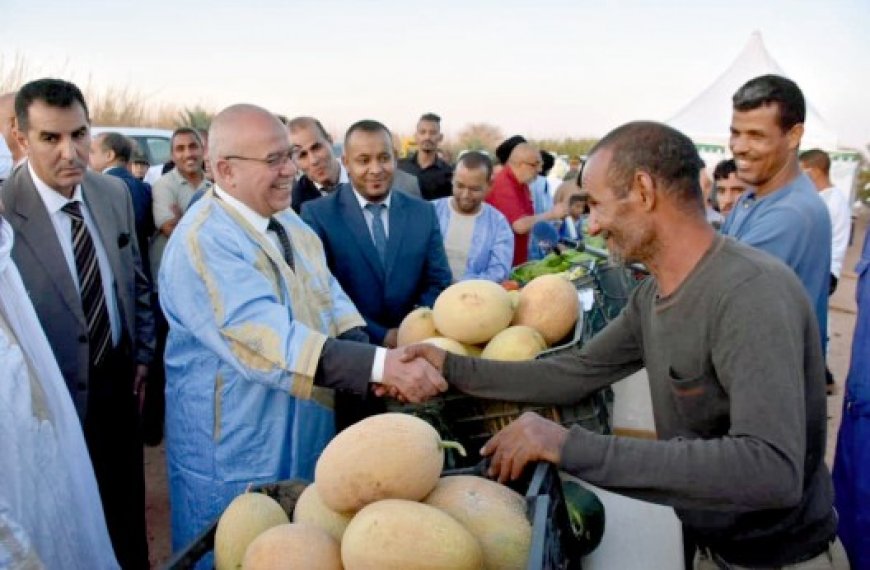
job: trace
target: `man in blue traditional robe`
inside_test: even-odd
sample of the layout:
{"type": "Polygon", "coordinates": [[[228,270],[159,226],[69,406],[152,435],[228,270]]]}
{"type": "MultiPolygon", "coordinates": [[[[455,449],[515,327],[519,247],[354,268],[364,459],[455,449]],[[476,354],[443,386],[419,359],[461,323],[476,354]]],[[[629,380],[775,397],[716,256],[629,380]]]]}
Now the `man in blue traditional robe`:
{"type": "Polygon", "coordinates": [[[365,344],[364,322],[327,267],[320,240],[290,209],[292,181],[295,173],[286,130],[272,114],[254,105],[233,105],[217,115],[211,125],[209,156],[217,184],[182,217],[165,250],[159,277],[162,307],[170,326],[165,356],[166,376],[166,440],[174,551],[193,540],[246,486],[290,478],[311,479],[320,452],[334,434],[331,387],[364,394],[372,383],[378,396],[388,391],[413,402],[447,389],[443,378],[424,361],[400,362],[400,351],[365,344]]]}
{"type": "Polygon", "coordinates": [[[458,161],[452,182],[454,195],[433,201],[454,282],[469,279],[484,279],[500,283],[509,277],[514,245],[513,232],[505,216],[493,207],[483,202],[489,190],[492,170],[491,162],[486,155],[474,151],[463,154],[458,161]]]}

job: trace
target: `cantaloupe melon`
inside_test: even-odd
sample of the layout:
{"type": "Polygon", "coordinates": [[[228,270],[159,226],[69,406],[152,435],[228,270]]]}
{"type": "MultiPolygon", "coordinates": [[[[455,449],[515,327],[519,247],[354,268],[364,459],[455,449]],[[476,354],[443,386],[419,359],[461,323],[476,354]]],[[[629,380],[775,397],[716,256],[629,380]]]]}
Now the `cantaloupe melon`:
{"type": "Polygon", "coordinates": [[[483,562],[481,546],[471,533],[453,518],[441,510],[421,503],[395,499],[388,499],[367,505],[352,520],[345,533],[341,548],[342,560],[346,570],[481,570],[483,562]]]}
{"type": "Polygon", "coordinates": [[[442,441],[437,431],[425,421],[410,415],[398,413],[388,413],[368,417],[340,432],[324,449],[315,467],[315,482],[320,498],[332,510],[338,512],[355,512],[370,503],[388,498],[398,498],[416,501],[425,497],[437,484],[444,462],[444,448],[462,446],[442,441]]]}
{"type": "Polygon", "coordinates": [[[402,321],[398,327],[397,338],[397,346],[403,346],[416,343],[428,338],[440,336],[434,324],[433,313],[432,309],[425,307],[418,307],[410,312],[402,321]]]}
{"type": "Polygon", "coordinates": [[[304,490],[296,502],[292,519],[293,523],[302,523],[317,527],[325,531],[340,542],[343,534],[352,517],[352,514],[340,513],[332,510],[324,504],[317,491],[315,483],[311,483],[304,490]]]}
{"type": "Polygon", "coordinates": [[[339,542],[320,528],[305,524],[291,523],[275,526],[265,531],[252,541],[245,553],[241,567],[244,570],[342,570],[341,555],[339,542]]]}
{"type": "Polygon", "coordinates": [[[484,557],[484,567],[488,570],[520,570],[527,567],[531,543],[532,527],[526,516],[526,503],[523,497],[508,487],[481,477],[465,475],[443,477],[424,502],[445,512],[460,522],[480,542],[484,557]]]}
{"type": "Polygon", "coordinates": [[[511,301],[512,309],[515,311],[519,304],[520,294],[520,290],[512,290],[507,292],[511,301]]]}
{"type": "Polygon", "coordinates": [[[500,332],[490,341],[482,352],[481,357],[486,359],[510,361],[531,360],[539,353],[548,347],[541,333],[531,327],[522,325],[514,325],[500,332]]]}
{"type": "Polygon", "coordinates": [[[431,344],[452,353],[464,356],[468,355],[466,348],[463,344],[455,340],[446,337],[436,336],[438,337],[433,337],[422,340],[421,342],[431,344]]]}
{"type": "Polygon", "coordinates": [[[436,328],[442,335],[464,343],[475,344],[486,342],[510,324],[513,313],[509,296],[505,290],[494,282],[483,280],[468,280],[453,284],[442,292],[436,300],[433,307],[433,315],[436,328]]]}
{"type": "Polygon", "coordinates": [[[532,280],[521,290],[519,304],[514,314],[512,324],[531,326],[542,334],[549,346],[564,338],[573,328],[577,320],[579,303],[577,292],[572,283],[556,275],[543,275],[532,280]]]}
{"type": "Polygon", "coordinates": [[[237,570],[240,566],[246,550],[250,543],[263,532],[275,526],[288,523],[288,516],[278,502],[263,493],[253,492],[246,492],[235,498],[225,509],[218,522],[214,540],[214,557],[216,570],[237,570]]]}

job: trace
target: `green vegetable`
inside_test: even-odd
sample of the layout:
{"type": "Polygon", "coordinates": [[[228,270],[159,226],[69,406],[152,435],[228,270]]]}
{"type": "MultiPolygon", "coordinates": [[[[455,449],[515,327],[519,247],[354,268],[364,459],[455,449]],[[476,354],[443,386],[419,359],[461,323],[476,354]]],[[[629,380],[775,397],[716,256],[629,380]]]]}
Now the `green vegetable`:
{"type": "Polygon", "coordinates": [[[570,523],[573,533],[579,544],[578,554],[583,557],[593,551],[601,542],[605,527],[605,515],[604,506],[595,494],[584,486],[572,481],[563,481],[562,485],[570,523]]]}

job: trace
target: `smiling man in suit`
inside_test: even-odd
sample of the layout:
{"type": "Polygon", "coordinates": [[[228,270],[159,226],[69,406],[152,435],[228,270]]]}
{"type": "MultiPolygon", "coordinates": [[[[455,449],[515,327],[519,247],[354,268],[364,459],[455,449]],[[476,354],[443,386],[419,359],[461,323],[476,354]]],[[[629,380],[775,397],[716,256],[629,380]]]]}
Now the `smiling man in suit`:
{"type": "Polygon", "coordinates": [[[138,415],[138,395],[153,357],[154,327],[147,279],[142,270],[135,230],[135,219],[129,193],[120,179],[87,171],[90,142],[88,110],[81,91],[73,84],[58,79],[40,79],[23,86],[14,99],[19,141],[28,159],[26,166],[18,169],[6,183],[0,196],[7,208],[6,218],[16,234],[12,255],[57,360],[83,426],[115,553],[123,568],[149,568],[145,529],[142,449],[138,415]]]}
{"type": "MultiPolygon", "coordinates": [[[[417,306],[432,306],[437,296],[451,283],[452,277],[446,256],[436,214],[431,204],[393,189],[396,163],[390,131],[382,124],[372,120],[362,120],[352,125],[345,134],[343,162],[351,183],[341,184],[331,195],[303,204],[302,217],[322,240],[330,269],[366,321],[366,331],[373,343],[389,347],[396,347],[397,328],[403,318],[417,306]]],[[[339,429],[380,409],[367,405],[380,403],[370,398],[366,404],[356,398],[348,402],[340,392],[336,400],[336,419],[339,429]]]]}

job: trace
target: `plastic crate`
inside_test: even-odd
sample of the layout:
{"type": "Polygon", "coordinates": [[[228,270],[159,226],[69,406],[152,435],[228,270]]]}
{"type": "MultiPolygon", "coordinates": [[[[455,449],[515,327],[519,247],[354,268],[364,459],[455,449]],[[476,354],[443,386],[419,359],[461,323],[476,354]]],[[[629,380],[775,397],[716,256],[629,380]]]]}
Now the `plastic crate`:
{"type": "MultiPolygon", "coordinates": [[[[523,478],[511,483],[510,487],[525,496],[528,519],[532,525],[532,540],[527,570],[574,570],[580,568],[580,558],[577,554],[577,543],[571,531],[558,472],[551,463],[537,463],[533,468],[529,468],[523,478]]],[[[190,570],[207,554],[213,550],[217,520],[216,520],[188,546],[171,559],[164,568],[168,570],[190,570]]],[[[291,517],[297,499],[308,484],[302,481],[291,480],[257,487],[253,491],[262,492],[276,499],[291,517]]],[[[483,476],[487,467],[486,463],[482,462],[473,467],[443,471],[443,475],[474,475],[483,476]]]]}
{"type": "MultiPolygon", "coordinates": [[[[394,401],[387,401],[387,411],[411,414],[426,421],[436,429],[443,440],[457,441],[465,447],[468,456],[462,457],[454,452],[447,452],[447,464],[449,468],[467,467],[475,465],[482,459],[478,451],[492,436],[526,412],[533,412],[567,427],[577,425],[599,434],[610,434],[613,398],[611,388],[605,388],[572,405],[547,405],[486,399],[470,396],[453,389],[422,404],[405,404],[394,401]]],[[[538,354],[537,359],[583,344],[597,332],[593,327],[595,320],[590,318],[590,312],[583,312],[581,307],[574,332],[569,334],[560,345],[538,354]]],[[[594,279],[589,275],[589,284],[594,279]]]]}

